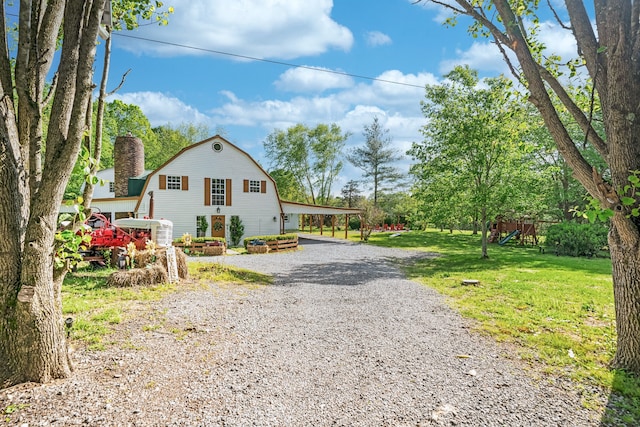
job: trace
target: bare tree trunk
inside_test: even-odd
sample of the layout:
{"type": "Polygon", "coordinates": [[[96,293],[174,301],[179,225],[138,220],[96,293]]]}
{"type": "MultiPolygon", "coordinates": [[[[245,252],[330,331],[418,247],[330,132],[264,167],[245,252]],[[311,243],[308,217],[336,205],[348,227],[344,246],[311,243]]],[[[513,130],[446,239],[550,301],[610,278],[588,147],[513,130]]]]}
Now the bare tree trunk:
{"type": "Polygon", "coordinates": [[[616,353],[612,363],[614,367],[623,368],[635,372],[640,372],[640,289],[638,285],[640,281],[640,240],[637,235],[629,242],[629,234],[624,238],[620,235],[624,233],[624,226],[620,227],[615,220],[609,234],[609,242],[612,264],[615,309],[616,313],[617,343],[616,353]]]}
{"type": "Polygon", "coordinates": [[[486,207],[482,207],[481,212],[481,240],[482,254],[482,258],[488,258],[488,248],[487,244],[488,240],[487,235],[488,230],[487,225],[487,211],[486,207]]]}

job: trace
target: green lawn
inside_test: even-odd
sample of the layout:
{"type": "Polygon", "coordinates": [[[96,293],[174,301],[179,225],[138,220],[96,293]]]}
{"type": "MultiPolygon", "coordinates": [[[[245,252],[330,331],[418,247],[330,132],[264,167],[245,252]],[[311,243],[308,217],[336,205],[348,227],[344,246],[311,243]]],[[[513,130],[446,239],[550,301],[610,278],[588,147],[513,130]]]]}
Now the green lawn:
{"type": "Polygon", "coordinates": [[[493,243],[489,247],[489,259],[481,259],[480,236],[458,232],[425,231],[400,233],[398,237],[391,237],[392,233],[372,233],[369,244],[437,252],[441,257],[422,261],[404,268],[409,277],[437,290],[446,297],[451,306],[465,316],[474,319],[478,332],[492,336],[496,341],[510,343],[516,354],[506,354],[521,358],[530,363],[532,373],[544,373],[538,377],[543,381],[556,377],[570,378],[581,391],[585,406],[599,406],[599,396],[613,392],[620,395],[617,414],[609,413],[611,423],[640,424],[640,380],[622,372],[609,369],[607,365],[614,355],[616,335],[610,260],[606,258],[591,259],[564,257],[541,253],[537,247],[522,246],[512,243],[502,246],[493,243]],[[479,286],[462,286],[463,279],[479,279],[479,286]]]}
{"type": "Polygon", "coordinates": [[[111,269],[92,270],[89,266],[72,273],[68,273],[62,287],[63,316],[73,318],[73,327],[69,332],[70,338],[92,349],[99,350],[109,344],[109,336],[114,326],[120,323],[129,316],[142,315],[145,308],[140,302],[158,300],[170,292],[191,289],[213,282],[225,283],[246,286],[254,286],[271,283],[272,277],[225,265],[195,262],[189,264],[190,281],[182,281],[179,285],[163,284],[147,287],[123,288],[115,288],[106,286],[106,278],[115,270],[111,269]]]}

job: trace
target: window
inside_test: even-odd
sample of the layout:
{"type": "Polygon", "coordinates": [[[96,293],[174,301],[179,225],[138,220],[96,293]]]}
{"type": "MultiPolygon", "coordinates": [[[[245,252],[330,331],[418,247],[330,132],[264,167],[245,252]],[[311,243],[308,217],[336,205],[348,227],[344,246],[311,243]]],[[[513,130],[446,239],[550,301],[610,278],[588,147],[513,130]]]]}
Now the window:
{"type": "Polygon", "coordinates": [[[223,150],[223,146],[221,142],[217,141],[213,143],[212,144],[212,149],[213,151],[218,153],[222,151],[223,150]]]}
{"type": "Polygon", "coordinates": [[[260,181],[256,180],[250,180],[249,183],[249,192],[254,193],[259,193],[261,190],[261,186],[260,181]]]}
{"type": "Polygon", "coordinates": [[[167,189],[172,190],[181,190],[182,177],[180,176],[167,176],[167,189]]]}
{"type": "Polygon", "coordinates": [[[225,179],[219,179],[211,178],[211,205],[220,205],[225,206],[225,179]]]}
{"type": "Polygon", "coordinates": [[[267,183],[265,180],[259,181],[261,180],[252,180],[245,179],[243,182],[243,193],[266,193],[267,189],[267,183]]]}
{"type": "Polygon", "coordinates": [[[114,193],[115,191],[115,184],[116,183],[112,182],[107,183],[109,184],[109,192],[110,192],[114,193]]]}
{"type": "Polygon", "coordinates": [[[188,191],[189,189],[188,176],[175,176],[159,175],[158,178],[159,179],[158,186],[159,190],[179,190],[188,191]]]}

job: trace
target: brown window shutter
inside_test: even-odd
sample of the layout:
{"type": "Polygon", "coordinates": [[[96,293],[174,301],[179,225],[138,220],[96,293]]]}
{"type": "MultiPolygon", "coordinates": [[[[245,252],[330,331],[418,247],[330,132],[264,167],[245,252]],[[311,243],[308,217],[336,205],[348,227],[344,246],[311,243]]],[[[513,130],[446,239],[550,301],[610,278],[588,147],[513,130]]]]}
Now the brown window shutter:
{"type": "Polygon", "coordinates": [[[189,187],[188,182],[188,176],[182,176],[182,184],[181,186],[183,191],[188,191],[189,187]]]}
{"type": "Polygon", "coordinates": [[[267,190],[266,181],[262,180],[264,181],[261,181],[261,193],[266,193],[267,190]]]}
{"type": "Polygon", "coordinates": [[[245,192],[245,193],[249,192],[249,180],[245,179],[244,181],[243,179],[243,192],[245,192]]]}
{"type": "Polygon", "coordinates": [[[159,175],[159,189],[162,190],[166,190],[166,175],[159,175]]]}
{"type": "Polygon", "coordinates": [[[204,205],[206,206],[210,206],[211,204],[211,179],[209,178],[204,178],[204,205]]]}
{"type": "Polygon", "coordinates": [[[226,198],[225,205],[227,206],[231,206],[232,204],[232,196],[231,179],[226,179],[225,190],[225,194],[226,198]]]}

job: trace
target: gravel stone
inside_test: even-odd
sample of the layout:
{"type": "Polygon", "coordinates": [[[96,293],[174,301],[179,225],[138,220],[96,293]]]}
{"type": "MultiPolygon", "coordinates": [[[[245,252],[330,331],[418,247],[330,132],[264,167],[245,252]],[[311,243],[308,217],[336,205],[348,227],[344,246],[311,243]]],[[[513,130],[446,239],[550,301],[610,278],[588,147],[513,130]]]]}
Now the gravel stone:
{"type": "Polygon", "coordinates": [[[177,292],[140,310],[116,329],[113,346],[98,352],[81,349],[73,354],[76,370],[72,378],[43,385],[24,384],[0,391],[0,408],[20,408],[5,417],[8,425],[25,426],[529,426],[598,426],[601,413],[581,407],[579,396],[568,385],[561,389],[550,379],[534,375],[508,348],[470,331],[470,324],[446,306],[438,292],[406,279],[397,266],[436,255],[422,252],[382,248],[318,236],[300,239],[301,249],[294,252],[202,258],[196,260],[234,265],[274,275],[273,286],[243,286],[214,283],[197,290],[177,292]]]}

